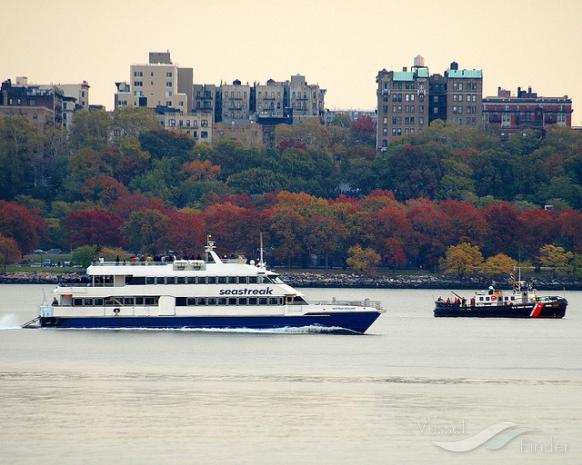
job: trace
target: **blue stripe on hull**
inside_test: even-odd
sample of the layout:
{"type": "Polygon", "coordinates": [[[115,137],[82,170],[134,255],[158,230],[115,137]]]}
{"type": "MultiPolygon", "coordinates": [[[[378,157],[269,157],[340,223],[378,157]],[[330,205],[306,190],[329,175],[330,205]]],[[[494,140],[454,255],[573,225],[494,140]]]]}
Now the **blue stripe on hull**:
{"type": "Polygon", "coordinates": [[[122,328],[172,329],[237,328],[260,329],[294,328],[314,326],[326,328],[339,328],[363,334],[381,314],[377,312],[354,312],[352,313],[344,313],[290,316],[238,317],[229,316],[219,317],[93,317],[41,318],[41,326],[67,329],[78,328],[92,329],[105,328],[117,329],[122,328]]]}

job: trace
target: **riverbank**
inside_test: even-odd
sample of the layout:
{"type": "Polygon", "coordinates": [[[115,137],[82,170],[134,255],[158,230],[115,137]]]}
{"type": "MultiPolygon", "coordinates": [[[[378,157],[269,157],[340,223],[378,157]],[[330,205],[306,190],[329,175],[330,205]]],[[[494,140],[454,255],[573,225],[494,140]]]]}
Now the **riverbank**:
{"type": "MultiPolygon", "coordinates": [[[[479,276],[472,276],[461,280],[453,276],[435,273],[414,271],[382,272],[372,275],[354,272],[349,270],[301,270],[277,269],[283,280],[293,287],[332,288],[375,288],[398,289],[477,289],[487,287],[493,282],[489,279],[479,276]]],[[[0,273],[0,283],[9,284],[56,284],[61,280],[75,280],[83,278],[85,273],[64,273],[59,270],[45,270],[41,271],[24,271],[0,273]]],[[[582,280],[577,280],[570,278],[554,278],[550,275],[536,274],[527,277],[533,278],[536,288],[540,290],[582,290],[582,280]]],[[[509,289],[510,285],[506,280],[499,280],[495,282],[496,287],[509,289]]]]}

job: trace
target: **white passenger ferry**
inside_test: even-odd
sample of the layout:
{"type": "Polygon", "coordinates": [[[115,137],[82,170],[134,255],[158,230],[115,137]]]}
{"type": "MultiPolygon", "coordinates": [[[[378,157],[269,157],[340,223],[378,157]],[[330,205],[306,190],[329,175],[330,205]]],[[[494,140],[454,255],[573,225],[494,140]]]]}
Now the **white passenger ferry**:
{"type": "Polygon", "coordinates": [[[242,328],[261,329],[311,327],[327,328],[332,331],[346,331],[364,333],[380,315],[382,310],[377,302],[343,302],[339,301],[308,303],[300,292],[285,284],[276,273],[267,269],[261,255],[260,263],[248,262],[243,258],[221,259],[215,251],[214,243],[208,239],[204,259],[194,260],[135,261],[127,263],[98,261],[87,268],[88,281],[81,283],[60,283],[54,292],[55,296],[52,305],[42,305],[37,322],[41,327],[66,328],[242,328]]]}

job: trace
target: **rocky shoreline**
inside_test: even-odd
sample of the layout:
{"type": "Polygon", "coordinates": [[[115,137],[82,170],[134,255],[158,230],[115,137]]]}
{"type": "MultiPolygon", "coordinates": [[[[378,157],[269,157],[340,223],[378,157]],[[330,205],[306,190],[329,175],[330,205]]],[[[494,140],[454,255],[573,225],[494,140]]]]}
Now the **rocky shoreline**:
{"type": "MultiPolygon", "coordinates": [[[[309,271],[277,270],[285,282],[295,287],[328,288],[374,288],[397,289],[477,289],[489,286],[491,281],[482,277],[468,277],[462,280],[448,275],[428,273],[423,274],[403,272],[399,273],[367,275],[350,271],[309,271]]],[[[78,280],[86,275],[82,273],[60,273],[56,271],[23,271],[15,272],[0,273],[0,284],[56,284],[61,280],[78,280]]],[[[540,277],[534,276],[535,287],[540,290],[582,290],[582,280],[566,279],[555,279],[548,277],[540,277]]],[[[508,281],[498,281],[494,284],[500,288],[510,288],[508,281]]]]}

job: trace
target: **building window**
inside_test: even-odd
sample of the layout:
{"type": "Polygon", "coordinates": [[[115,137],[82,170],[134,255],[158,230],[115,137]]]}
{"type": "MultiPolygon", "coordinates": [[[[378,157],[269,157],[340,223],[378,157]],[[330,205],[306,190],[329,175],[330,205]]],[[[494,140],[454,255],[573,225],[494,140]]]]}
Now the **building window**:
{"type": "Polygon", "coordinates": [[[204,138],[208,138],[208,132],[206,131],[201,131],[201,138],[206,139],[204,138]]]}
{"type": "Polygon", "coordinates": [[[172,72],[166,72],[166,77],[172,77],[172,72]]]}
{"type": "Polygon", "coordinates": [[[172,87],[173,83],[172,85],[172,82],[168,81],[167,83],[166,81],[166,86],[168,87],[172,87]]]}
{"type": "Polygon", "coordinates": [[[143,82],[141,81],[134,81],[134,87],[143,87],[143,82]]]}
{"type": "Polygon", "coordinates": [[[202,120],[201,121],[201,127],[208,127],[208,120],[204,119],[202,120]]]}

